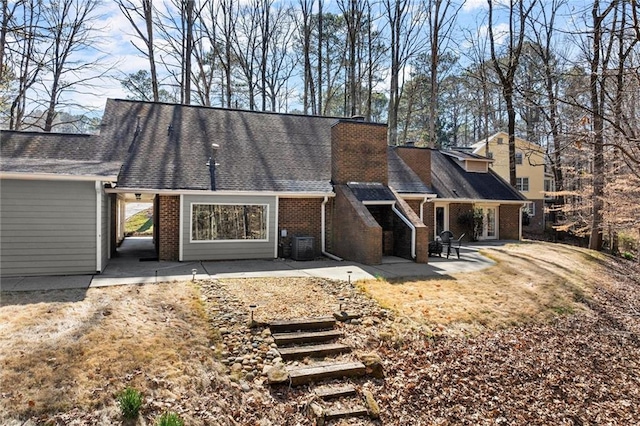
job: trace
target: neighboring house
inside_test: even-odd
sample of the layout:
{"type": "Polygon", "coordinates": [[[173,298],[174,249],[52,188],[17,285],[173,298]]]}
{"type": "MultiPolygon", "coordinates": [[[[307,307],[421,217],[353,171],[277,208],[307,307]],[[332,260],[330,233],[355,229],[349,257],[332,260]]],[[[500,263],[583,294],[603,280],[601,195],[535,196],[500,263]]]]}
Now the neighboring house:
{"type": "MultiPolygon", "coordinates": [[[[544,208],[545,198],[544,191],[553,184],[545,173],[545,150],[540,146],[516,137],[516,180],[517,188],[529,201],[526,207],[530,220],[529,225],[524,228],[538,233],[544,229],[544,208]]],[[[492,169],[500,176],[508,182],[510,178],[509,165],[509,157],[508,134],[504,132],[499,132],[472,145],[472,153],[487,157],[493,160],[492,169]]]]}
{"type": "MultiPolygon", "coordinates": [[[[469,241],[475,238],[479,240],[519,240],[521,236],[521,209],[526,201],[523,196],[488,167],[491,161],[484,157],[456,150],[442,151],[419,148],[404,148],[397,148],[401,157],[409,164],[429,164],[428,175],[422,177],[437,196],[428,203],[419,207],[425,223],[429,225],[432,234],[430,239],[436,238],[442,231],[449,230],[457,237],[465,233],[465,240],[469,241]],[[482,215],[482,222],[476,231],[461,221],[461,217],[471,217],[474,213],[482,215]],[[423,157],[419,160],[411,160],[419,156],[423,157]]],[[[412,206],[417,212],[418,206],[414,203],[412,206]]]]}
{"type": "MultiPolygon", "coordinates": [[[[383,256],[393,255],[424,263],[428,262],[428,242],[434,238],[432,228],[439,205],[447,205],[447,219],[453,210],[480,206],[488,199],[499,208],[495,238],[517,239],[519,235],[518,195],[509,200],[487,194],[432,200],[445,191],[436,185],[444,174],[461,167],[455,164],[439,172],[441,153],[424,148],[387,147],[387,126],[354,119],[345,119],[108,99],[99,136],[69,135],[2,131],[0,246],[2,253],[2,276],[101,272],[123,237],[123,205],[138,198],[154,202],[154,244],[159,260],[183,261],[291,257],[303,259],[323,255],[372,264],[381,263],[383,256]],[[512,210],[502,212],[507,203],[512,210]]],[[[435,224],[455,231],[455,221],[435,224]]],[[[456,173],[466,176],[462,168],[456,173]]]]}

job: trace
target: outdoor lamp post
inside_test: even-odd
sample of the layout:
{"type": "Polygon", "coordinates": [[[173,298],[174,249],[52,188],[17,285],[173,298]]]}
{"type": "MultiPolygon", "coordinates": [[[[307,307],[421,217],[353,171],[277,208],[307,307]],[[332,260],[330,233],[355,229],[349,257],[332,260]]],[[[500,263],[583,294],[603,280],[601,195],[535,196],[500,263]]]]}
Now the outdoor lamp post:
{"type": "Polygon", "coordinates": [[[254,312],[257,307],[257,305],[255,304],[251,304],[250,306],[249,304],[250,312],[250,324],[253,324],[254,322],[254,312]]]}

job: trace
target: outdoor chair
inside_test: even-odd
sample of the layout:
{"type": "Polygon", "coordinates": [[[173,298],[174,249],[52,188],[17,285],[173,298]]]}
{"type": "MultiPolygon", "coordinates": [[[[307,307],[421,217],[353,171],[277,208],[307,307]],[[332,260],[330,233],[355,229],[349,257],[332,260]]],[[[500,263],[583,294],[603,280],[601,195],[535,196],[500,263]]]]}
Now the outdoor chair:
{"type": "Polygon", "coordinates": [[[442,242],[443,246],[445,246],[447,250],[447,259],[449,258],[452,248],[456,251],[457,257],[460,260],[460,249],[462,240],[466,234],[464,232],[458,239],[454,239],[454,234],[450,231],[444,231],[440,234],[440,238],[442,242]]]}

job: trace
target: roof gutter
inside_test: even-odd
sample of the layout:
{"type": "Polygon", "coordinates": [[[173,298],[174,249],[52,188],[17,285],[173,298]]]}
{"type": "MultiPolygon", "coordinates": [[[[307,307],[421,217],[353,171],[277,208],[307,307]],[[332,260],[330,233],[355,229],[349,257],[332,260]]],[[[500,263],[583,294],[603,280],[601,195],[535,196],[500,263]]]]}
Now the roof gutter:
{"type": "Polygon", "coordinates": [[[321,207],[321,251],[322,255],[334,260],[338,261],[342,261],[343,259],[339,257],[327,252],[326,249],[325,232],[326,234],[326,214],[325,207],[328,200],[328,196],[325,196],[322,202],[321,207]]]}
{"type": "Polygon", "coordinates": [[[71,181],[89,181],[112,182],[117,181],[117,175],[111,175],[107,176],[99,175],[69,175],[50,173],[33,173],[11,172],[0,172],[0,178],[5,179],[37,180],[48,180],[71,181]]]}
{"type": "Polygon", "coordinates": [[[437,202],[462,203],[467,203],[490,204],[514,204],[516,205],[526,203],[526,200],[492,200],[486,199],[450,198],[452,199],[444,198],[437,198],[432,201],[437,202]]]}
{"type": "Polygon", "coordinates": [[[131,193],[169,195],[214,195],[237,196],[279,196],[285,198],[306,198],[335,197],[335,193],[331,192],[323,192],[319,191],[305,192],[281,191],[230,191],[218,190],[214,191],[210,190],[185,190],[163,189],[135,188],[108,188],[104,190],[108,193],[131,193]]]}
{"type": "Polygon", "coordinates": [[[396,204],[394,202],[391,206],[393,212],[411,229],[411,253],[412,259],[416,259],[416,229],[414,225],[396,208],[396,204]]]}

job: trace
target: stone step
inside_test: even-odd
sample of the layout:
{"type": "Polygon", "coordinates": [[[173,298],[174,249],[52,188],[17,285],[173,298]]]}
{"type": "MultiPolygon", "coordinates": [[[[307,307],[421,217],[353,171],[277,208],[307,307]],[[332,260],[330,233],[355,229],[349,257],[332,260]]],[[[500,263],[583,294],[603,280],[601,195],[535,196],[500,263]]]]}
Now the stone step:
{"type": "Polygon", "coordinates": [[[324,420],[327,421],[352,417],[361,417],[368,416],[368,412],[366,408],[361,406],[357,406],[350,408],[343,408],[329,409],[325,411],[324,416],[324,420]]]}
{"type": "Polygon", "coordinates": [[[293,332],[304,330],[322,330],[334,328],[336,322],[333,317],[319,317],[317,318],[302,318],[286,320],[278,320],[271,322],[269,326],[272,334],[276,333],[293,332]]]}
{"type": "Polygon", "coordinates": [[[325,330],[327,331],[307,332],[279,333],[272,334],[273,339],[278,346],[292,344],[315,343],[326,342],[343,336],[343,332],[336,330],[325,330]]]}
{"type": "Polygon", "coordinates": [[[278,351],[283,360],[288,360],[299,359],[307,357],[316,358],[322,358],[326,356],[349,352],[352,351],[350,347],[342,344],[334,343],[327,344],[324,344],[279,348],[278,351]]]}
{"type": "Polygon", "coordinates": [[[297,385],[306,384],[312,382],[318,382],[322,380],[346,377],[363,376],[366,369],[365,365],[359,362],[345,362],[343,363],[329,363],[325,364],[308,366],[297,368],[287,369],[289,376],[291,385],[297,385]]]}
{"type": "Polygon", "coordinates": [[[319,387],[315,389],[315,393],[320,399],[326,400],[355,395],[356,393],[356,388],[351,385],[344,385],[339,387],[333,386],[327,386],[319,387]]]}

